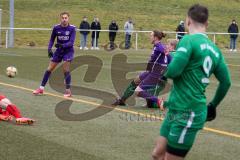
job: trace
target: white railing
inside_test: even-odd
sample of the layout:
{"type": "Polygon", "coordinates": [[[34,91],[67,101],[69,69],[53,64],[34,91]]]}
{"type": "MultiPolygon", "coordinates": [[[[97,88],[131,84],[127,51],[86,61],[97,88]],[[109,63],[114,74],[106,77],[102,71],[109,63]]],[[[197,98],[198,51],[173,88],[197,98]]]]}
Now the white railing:
{"type": "MultiPolygon", "coordinates": [[[[14,28],[2,27],[1,29],[0,27],[0,32],[3,31],[5,31],[5,47],[8,48],[8,44],[9,30],[25,30],[42,31],[50,31],[53,29],[49,28],[14,28]]],[[[149,33],[153,31],[139,31],[135,30],[131,32],[133,33],[131,34],[135,34],[135,49],[138,50],[138,34],[141,33],[149,33]]],[[[206,32],[207,35],[213,35],[213,42],[216,43],[216,35],[231,35],[231,34],[235,35],[237,34],[235,33],[229,33],[213,32],[206,32]]],[[[117,31],[109,30],[93,30],[77,29],[77,31],[88,31],[92,32],[93,31],[108,32],[115,32],[117,31]]],[[[188,32],[183,32],[167,31],[162,31],[167,34],[172,34],[176,35],[178,33],[186,33],[188,32]]],[[[123,30],[119,30],[116,32],[120,32],[124,33],[127,31],[123,30]]],[[[96,39],[95,39],[94,46],[96,46],[96,39]]],[[[236,35],[240,35],[240,33],[239,33],[236,35]]],[[[96,37],[96,32],[95,33],[95,37],[96,37]]],[[[0,38],[1,40],[1,36],[0,38]]]]}

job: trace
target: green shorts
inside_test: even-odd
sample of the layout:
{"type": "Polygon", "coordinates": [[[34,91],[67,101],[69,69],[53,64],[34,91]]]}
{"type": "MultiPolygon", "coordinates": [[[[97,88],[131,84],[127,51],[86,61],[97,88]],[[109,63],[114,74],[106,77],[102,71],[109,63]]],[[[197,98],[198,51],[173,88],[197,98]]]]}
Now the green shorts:
{"type": "Polygon", "coordinates": [[[202,111],[196,111],[198,112],[190,111],[178,111],[169,109],[163,122],[160,131],[160,135],[164,137],[168,140],[168,144],[171,148],[189,151],[191,148],[194,142],[197,132],[202,129],[206,120],[207,112],[206,108],[202,111]]]}

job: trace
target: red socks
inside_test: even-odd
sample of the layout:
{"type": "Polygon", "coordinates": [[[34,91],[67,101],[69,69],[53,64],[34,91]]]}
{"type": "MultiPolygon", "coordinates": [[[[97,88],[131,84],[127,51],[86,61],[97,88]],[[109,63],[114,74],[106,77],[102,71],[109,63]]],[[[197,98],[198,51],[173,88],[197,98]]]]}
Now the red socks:
{"type": "Polygon", "coordinates": [[[17,108],[18,107],[13,104],[9,105],[8,105],[6,109],[7,113],[8,111],[9,113],[10,114],[16,118],[21,118],[22,117],[20,112],[21,111],[17,108]]]}

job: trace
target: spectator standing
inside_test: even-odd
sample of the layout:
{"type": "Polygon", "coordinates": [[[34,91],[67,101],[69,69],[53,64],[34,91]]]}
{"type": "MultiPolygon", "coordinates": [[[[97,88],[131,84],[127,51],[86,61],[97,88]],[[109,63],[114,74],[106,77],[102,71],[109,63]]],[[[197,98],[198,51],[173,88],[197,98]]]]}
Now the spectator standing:
{"type": "MultiPolygon", "coordinates": [[[[180,21],[180,22],[176,29],[176,32],[185,32],[184,21],[180,21]]],[[[181,38],[186,34],[184,33],[177,33],[177,39],[179,40],[183,39],[181,38]]]]}
{"type": "MultiPolygon", "coordinates": [[[[92,31],[92,45],[91,49],[94,49],[99,50],[98,44],[98,40],[100,31],[92,31]]],[[[98,18],[94,18],[94,20],[91,25],[91,29],[94,30],[101,30],[101,25],[98,18]]]]}
{"type": "Polygon", "coordinates": [[[115,20],[112,20],[112,21],[109,26],[109,31],[110,29],[109,34],[110,48],[110,49],[114,49],[114,42],[116,37],[116,33],[118,30],[118,26],[115,20]]]}
{"type": "Polygon", "coordinates": [[[89,31],[85,31],[90,29],[90,25],[87,21],[87,17],[85,16],[84,15],[83,20],[80,24],[79,28],[80,30],[82,29],[83,31],[80,31],[80,40],[81,44],[80,45],[80,49],[88,50],[87,45],[87,37],[89,33],[89,31]]]}
{"type": "Polygon", "coordinates": [[[132,33],[134,28],[132,19],[129,17],[127,23],[126,21],[124,26],[125,34],[125,49],[129,49],[130,48],[131,38],[132,33]]]}
{"type": "Polygon", "coordinates": [[[237,34],[231,34],[230,37],[230,51],[234,51],[235,52],[237,51],[236,47],[236,43],[238,35],[237,32],[238,34],[239,33],[238,28],[238,24],[237,26],[236,20],[232,20],[232,22],[228,28],[228,33],[235,33],[237,34]]]}

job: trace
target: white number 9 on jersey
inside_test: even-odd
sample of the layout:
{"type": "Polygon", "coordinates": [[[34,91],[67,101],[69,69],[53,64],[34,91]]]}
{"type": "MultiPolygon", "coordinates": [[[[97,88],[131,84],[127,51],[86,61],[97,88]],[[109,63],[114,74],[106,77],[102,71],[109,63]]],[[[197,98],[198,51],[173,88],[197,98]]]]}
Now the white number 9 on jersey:
{"type": "Polygon", "coordinates": [[[205,57],[203,64],[203,68],[205,73],[207,76],[208,78],[209,76],[212,65],[212,60],[210,56],[206,56],[208,57],[205,57]]]}

